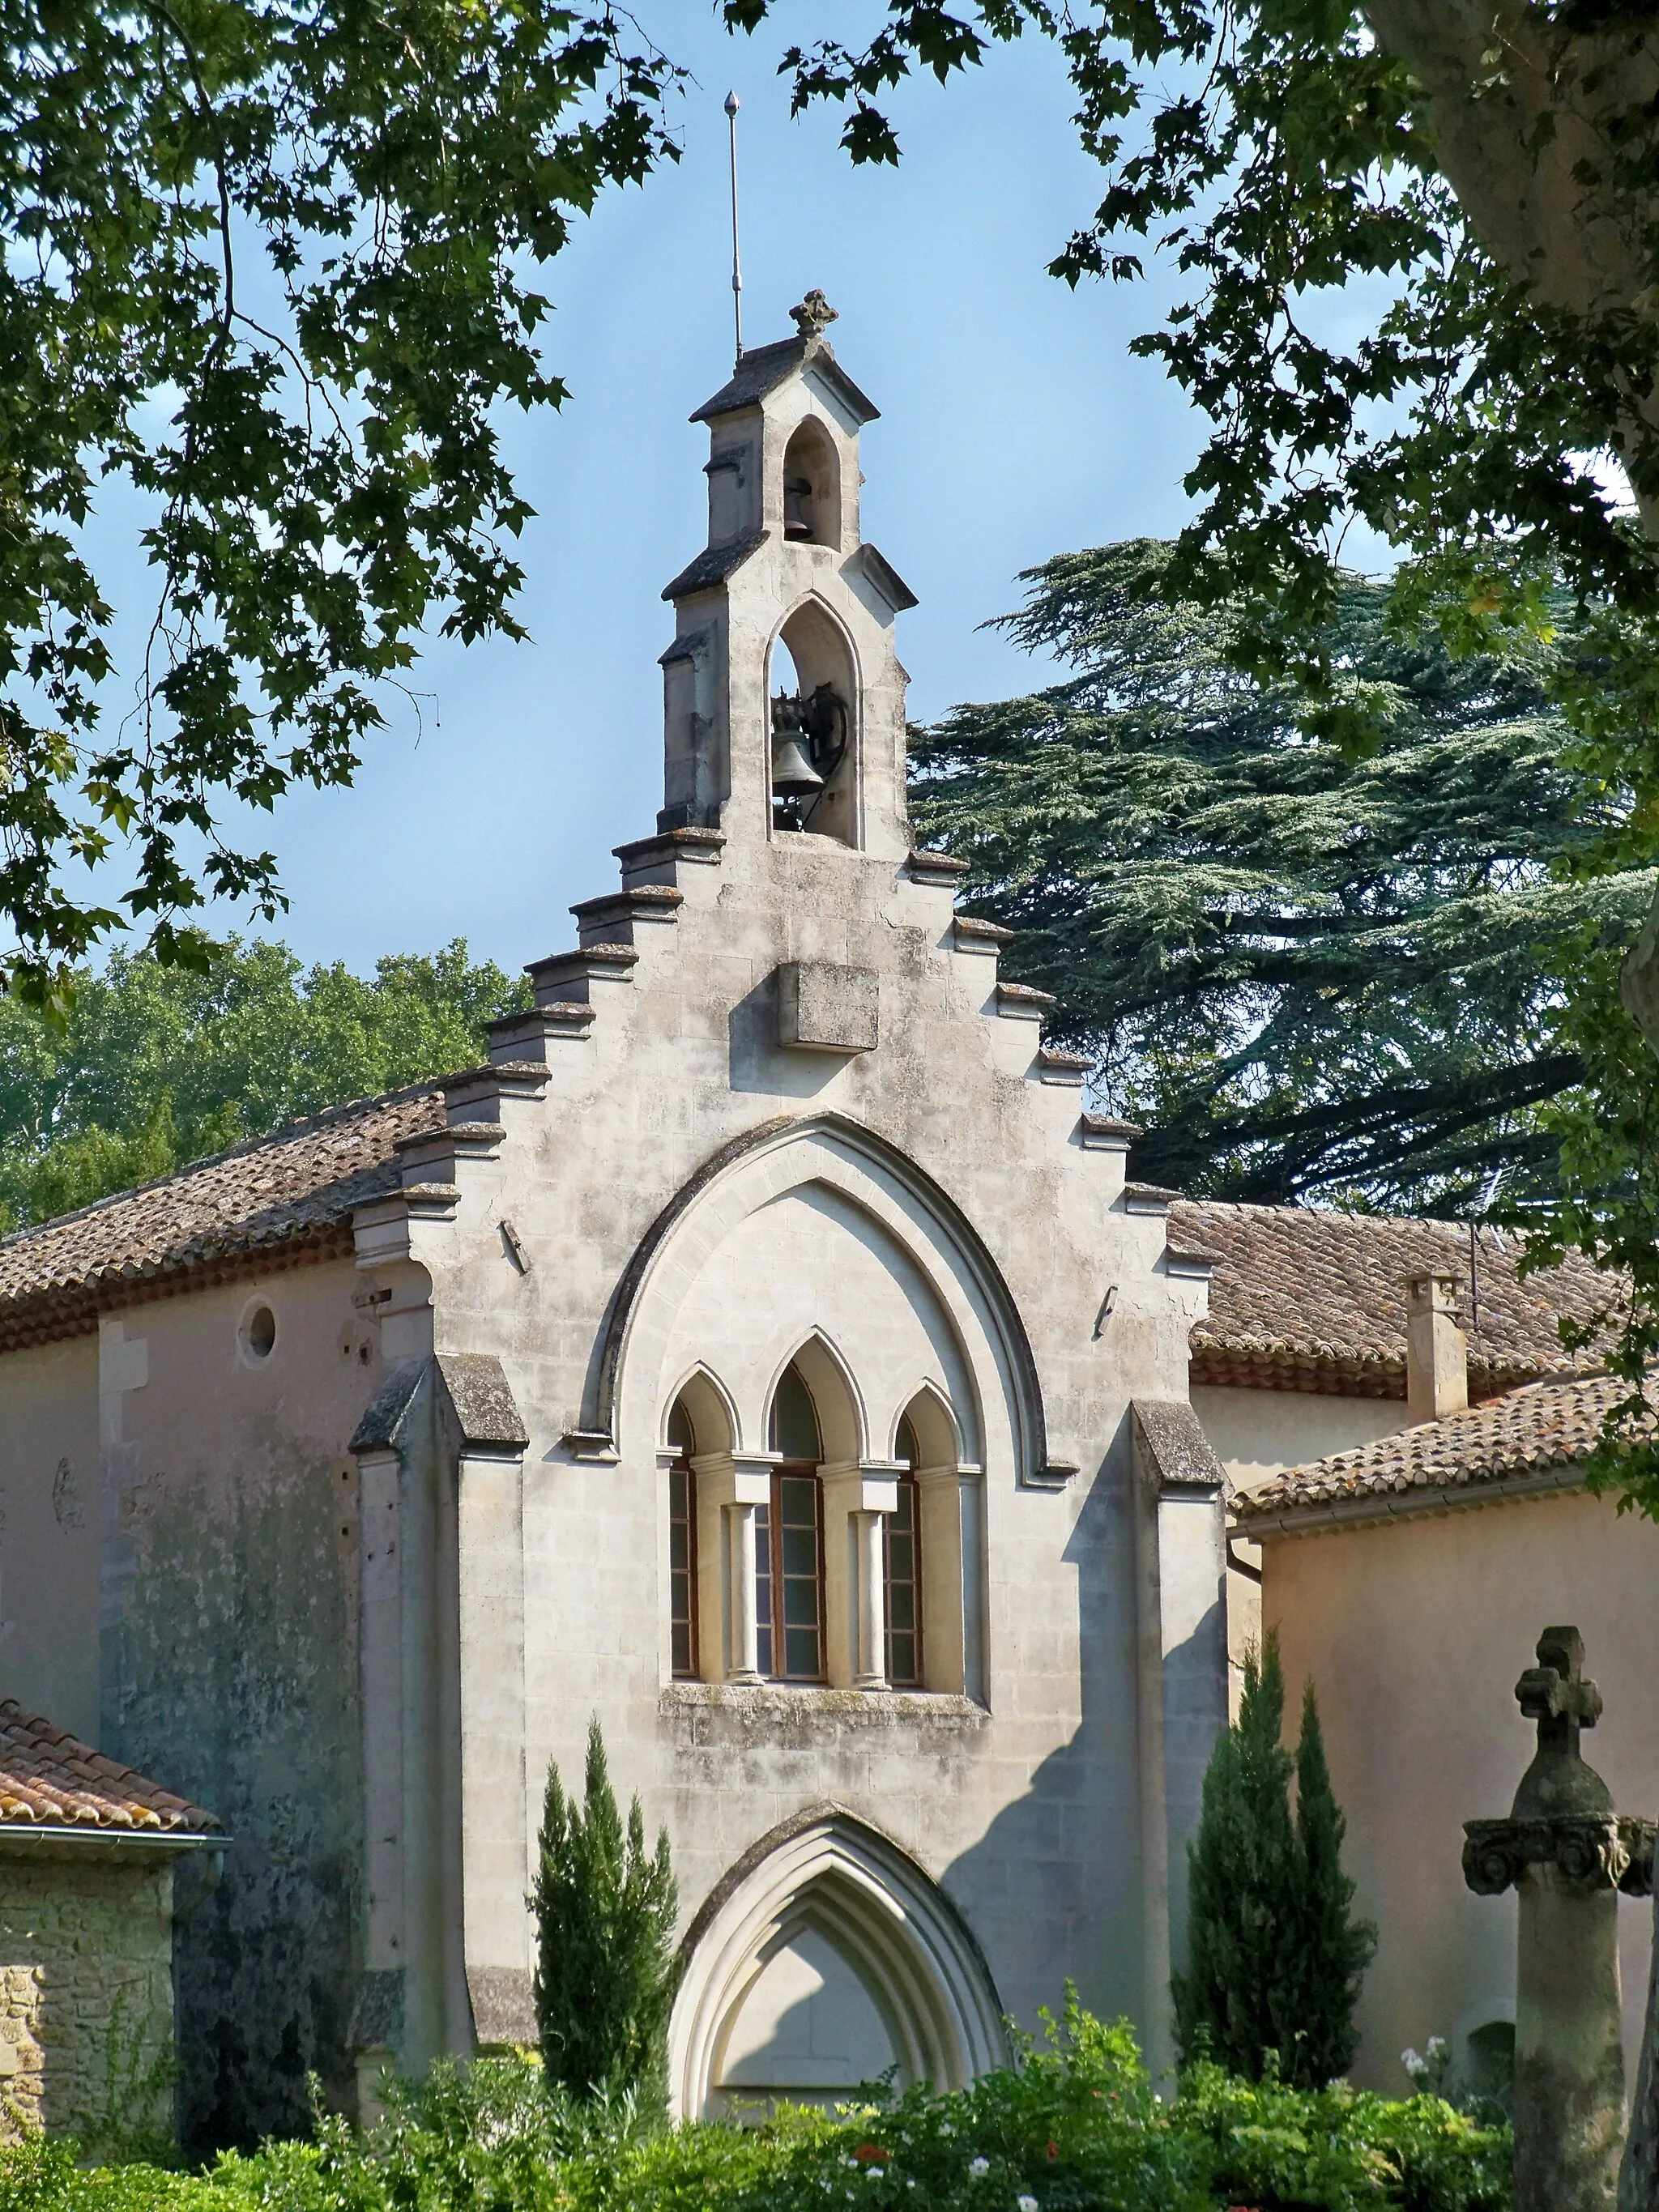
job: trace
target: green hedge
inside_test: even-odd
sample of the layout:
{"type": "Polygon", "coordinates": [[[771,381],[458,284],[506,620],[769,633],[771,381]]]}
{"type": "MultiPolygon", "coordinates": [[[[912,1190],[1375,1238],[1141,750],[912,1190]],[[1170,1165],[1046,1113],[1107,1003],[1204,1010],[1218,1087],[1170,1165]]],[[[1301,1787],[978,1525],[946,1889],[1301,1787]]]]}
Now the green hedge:
{"type": "Polygon", "coordinates": [[[1127,2026],[1102,2026],[1073,2004],[1041,2045],[1023,2044],[1014,2065],[951,2095],[873,2096],[830,2112],[791,2108],[763,2125],[705,2124],[662,2131],[622,2103],[586,2108],[548,2090],[533,2063],[506,2059],[436,2069],[425,2084],[396,2089],[387,2118],[365,2137],[325,2117],[313,2142],[274,2143],[192,2176],[137,2166],[82,2171],[64,2143],[33,2142],[0,2156],[0,2212],[834,2212],[849,2202],[865,2212],[1505,2212],[1510,2140],[1427,2095],[1393,2101],[1337,2085],[1316,2094],[1242,2081],[1206,2066],[1190,2069],[1172,2100],[1156,2099],[1127,2026]]]}

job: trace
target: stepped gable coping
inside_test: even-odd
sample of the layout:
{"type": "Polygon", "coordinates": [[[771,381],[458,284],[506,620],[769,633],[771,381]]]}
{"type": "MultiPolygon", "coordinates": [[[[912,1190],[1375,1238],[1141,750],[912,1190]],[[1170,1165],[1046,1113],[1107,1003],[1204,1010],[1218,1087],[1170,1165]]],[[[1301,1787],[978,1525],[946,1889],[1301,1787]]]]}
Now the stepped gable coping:
{"type": "Polygon", "coordinates": [[[654,908],[671,917],[684,902],[685,894],[677,888],[666,885],[650,884],[620,888],[574,904],[568,910],[580,922],[586,918],[626,916],[635,912],[648,912],[654,908]]]}
{"type": "Polygon", "coordinates": [[[631,967],[638,963],[640,954],[635,947],[625,943],[605,942],[578,947],[525,964],[524,972],[532,978],[562,968],[592,964],[605,967],[631,967]]]}
{"type": "Polygon", "coordinates": [[[879,418],[879,410],[840,366],[828,341],[820,337],[798,336],[743,351],[728,381],[687,419],[693,422],[708,422],[757,404],[809,361],[860,426],[879,418]]]}
{"type": "Polygon", "coordinates": [[[1057,1003],[1054,994],[1030,986],[999,979],[995,987],[999,1005],[1025,1014],[1057,1003]]]}
{"type": "Polygon", "coordinates": [[[242,1277],[348,1255],[354,1250],[350,1220],[357,1207],[398,1194],[397,1139],[445,1126],[443,1086],[434,1081],[330,1109],[186,1165],[161,1178],[0,1240],[0,1352],[92,1333],[101,1313],[242,1277]]]}
{"type": "Polygon", "coordinates": [[[718,864],[726,839],[724,831],[699,826],[684,826],[629,842],[611,849],[625,872],[669,858],[698,864],[718,864]]]}
{"type": "Polygon", "coordinates": [[[1086,1113],[1080,1117],[1084,1137],[1130,1143],[1145,1133],[1143,1126],[1115,1117],[1086,1113]]]}
{"type": "Polygon", "coordinates": [[[763,528],[717,545],[707,547],[663,588],[660,597],[665,601],[673,601],[724,583],[766,542],[769,533],[763,528]]]}
{"type": "Polygon", "coordinates": [[[1628,1394],[1628,1385],[1615,1377],[1547,1377],[1483,1403],[1282,1473],[1259,1488],[1233,1499],[1233,1518],[1250,1540],[1339,1522],[1388,1518],[1410,1512],[1574,1487],[1583,1480],[1583,1464],[1598,1439],[1604,1414],[1628,1394]]]}
{"type": "MultiPolygon", "coordinates": [[[[1438,1272],[1459,1278],[1465,1326],[1471,1322],[1468,1224],[1304,1207],[1255,1206],[1182,1199],[1171,1232],[1217,1253],[1207,1315],[1191,1329],[1189,1382],[1194,1386],[1266,1389],[1344,1396],[1405,1400],[1405,1280],[1412,1273],[1438,1272]]],[[[1591,1354],[1571,1355],[1559,1340],[1558,1316],[1584,1325],[1620,1301],[1621,1284],[1575,1255],[1560,1266],[1521,1278],[1519,1240],[1483,1230],[1478,1236],[1479,1328],[1468,1330],[1470,1391],[1480,1398],[1547,1376],[1583,1375],[1599,1364],[1591,1354]]]]}
{"type": "Polygon", "coordinates": [[[982,939],[994,945],[1012,941],[1018,934],[1014,930],[976,916],[965,914],[957,914],[952,917],[955,932],[958,936],[982,939]]]}
{"type": "Polygon", "coordinates": [[[220,1824],[212,1814],[100,1753],[38,1715],[29,1714],[15,1698],[0,1699],[0,1822],[6,1828],[37,1831],[41,1841],[65,1832],[116,1842],[175,1840],[181,1849],[223,1840],[220,1824]]]}
{"type": "Polygon", "coordinates": [[[913,872],[955,878],[968,873],[970,863],[949,853],[914,847],[908,856],[908,864],[913,872]]]}

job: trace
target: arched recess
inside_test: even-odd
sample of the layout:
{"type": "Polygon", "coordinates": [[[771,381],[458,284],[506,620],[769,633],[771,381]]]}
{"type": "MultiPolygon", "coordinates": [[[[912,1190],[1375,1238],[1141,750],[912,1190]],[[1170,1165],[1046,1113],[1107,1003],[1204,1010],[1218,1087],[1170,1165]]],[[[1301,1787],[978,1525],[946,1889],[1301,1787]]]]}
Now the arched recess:
{"type": "Polygon", "coordinates": [[[902,2083],[927,2080],[941,2089],[957,2088],[1007,2060],[1002,2008],[980,1948],[953,1904],[908,1854],[874,1827],[839,1807],[810,1808],[760,1839],[714,1890],[696,1917],[681,1947],[684,1971],[670,2028],[671,2094],[677,2117],[699,2118],[717,2101],[727,2042],[761,1974],[792,1936],[809,1931],[844,1961],[879,2015],[902,2083]]]}
{"type": "Polygon", "coordinates": [[[889,1457],[897,1455],[897,1425],[908,1420],[915,1437],[919,1455],[917,1464],[924,1468],[957,1465],[963,1456],[957,1423],[946,1398],[931,1382],[925,1382],[900,1412],[889,1457]]]}
{"type": "Polygon", "coordinates": [[[840,458],[834,441],[821,423],[810,416],[800,423],[787,442],[783,460],[783,512],[785,540],[839,548],[842,541],[840,458]]]}
{"type": "Polygon", "coordinates": [[[664,1399],[664,1443],[670,1443],[665,1425],[676,1405],[683,1405],[693,1432],[699,1455],[718,1452],[729,1454],[738,1447],[738,1418],[730,1394],[709,1368],[699,1362],[664,1399]]]}
{"type": "Polygon", "coordinates": [[[1030,1344],[1013,1297],[995,1261],[959,1206],[916,1163],[875,1133],[835,1113],[767,1121],[715,1152],[672,1199],[635,1250],[612,1299],[595,1353],[584,1430],[626,1450],[650,1439],[661,1419],[663,1371],[674,1318],[687,1283],[732,1229],[775,1196],[816,1182],[826,1183],[872,1216],[907,1251],[950,1318],[971,1373],[976,1403],[957,1409],[958,1425],[970,1424],[986,1472],[1036,1485],[1064,1480],[1068,1469],[1049,1468],[1042,1394],[1030,1344]]]}
{"type": "Polygon", "coordinates": [[[858,658],[852,637],[838,617],[815,594],[809,594],[784,617],[768,647],[768,691],[772,699],[773,738],[792,732],[820,781],[789,810],[796,827],[854,847],[860,842],[860,684],[858,658]],[[780,690],[785,653],[793,663],[799,687],[793,701],[780,690]]]}
{"type": "Polygon", "coordinates": [[[769,1405],[785,1371],[792,1365],[797,1370],[811,1395],[821,1442],[820,1459],[827,1464],[858,1462],[867,1456],[867,1422],[858,1383],[843,1356],[820,1331],[805,1339],[781,1365],[768,1397],[769,1405]]]}

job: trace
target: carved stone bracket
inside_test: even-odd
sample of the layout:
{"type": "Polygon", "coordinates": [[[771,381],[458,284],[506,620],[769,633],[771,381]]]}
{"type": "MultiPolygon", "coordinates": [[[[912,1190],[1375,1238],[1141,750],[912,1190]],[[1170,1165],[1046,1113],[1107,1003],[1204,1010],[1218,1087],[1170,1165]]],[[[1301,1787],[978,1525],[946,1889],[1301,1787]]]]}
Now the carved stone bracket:
{"type": "Polygon", "coordinates": [[[1615,1889],[1634,1898],[1652,1894],[1656,1822],[1641,1816],[1609,1814],[1471,1820],[1466,1823],[1462,1866],[1468,1887],[1480,1894],[1496,1895],[1516,1885],[1529,1868],[1553,1867],[1570,1887],[1586,1892],[1615,1889]]]}

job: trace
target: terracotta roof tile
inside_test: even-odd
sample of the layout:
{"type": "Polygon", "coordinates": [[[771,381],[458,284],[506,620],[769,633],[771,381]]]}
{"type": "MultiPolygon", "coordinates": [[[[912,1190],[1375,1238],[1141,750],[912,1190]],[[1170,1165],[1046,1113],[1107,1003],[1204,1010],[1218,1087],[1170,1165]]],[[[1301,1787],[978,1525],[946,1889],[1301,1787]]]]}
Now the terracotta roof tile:
{"type": "Polygon", "coordinates": [[[59,1730],[43,1717],[27,1714],[15,1699],[0,1699],[0,1824],[111,1832],[186,1835],[217,1833],[220,1826],[212,1814],[59,1730]]]}
{"type": "Polygon", "coordinates": [[[1605,1412],[1624,1395],[1626,1386],[1610,1377],[1550,1379],[1522,1387],[1479,1406],[1282,1473],[1234,1502],[1234,1516],[1243,1528],[1315,1508],[1419,1492],[1469,1489],[1575,1465],[1590,1452],[1605,1412]]]}
{"type": "Polygon", "coordinates": [[[67,1320],[90,1328],[100,1308],[120,1302],[155,1278],[191,1272],[299,1243],[323,1242],[349,1222],[353,1209],[398,1187],[393,1150],[398,1139],[443,1124],[445,1106],[440,1087],[427,1084],[321,1114],[190,1165],[157,1181],[0,1240],[0,1345],[31,1340],[31,1323],[58,1323],[46,1333],[63,1334],[67,1320]]]}
{"type": "MultiPolygon", "coordinates": [[[[1182,1200],[1170,1206],[1166,1232],[1171,1246],[1212,1254],[1209,1316],[1191,1331],[1191,1382],[1404,1399],[1405,1278],[1434,1267],[1460,1278],[1464,1324],[1470,1322],[1468,1230],[1456,1223],[1370,1216],[1334,1211],[1224,1204],[1182,1200]]],[[[1583,1372],[1594,1360],[1571,1357],[1559,1343],[1558,1316],[1585,1322],[1616,1300],[1619,1285],[1582,1260],[1522,1279],[1518,1273],[1520,1244],[1515,1237],[1478,1231],[1479,1328],[1469,1331],[1471,1393],[1483,1396],[1548,1374],[1583,1372]]]]}

